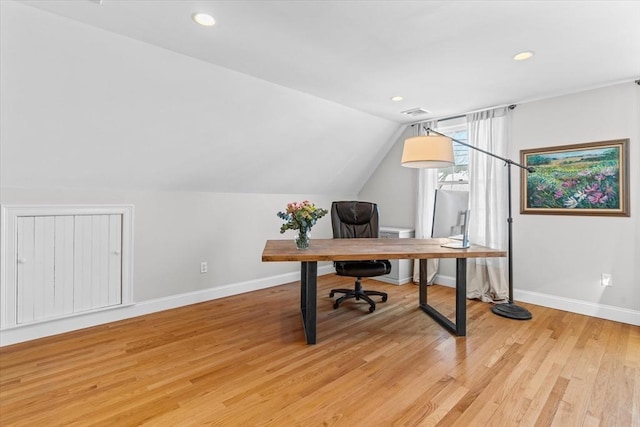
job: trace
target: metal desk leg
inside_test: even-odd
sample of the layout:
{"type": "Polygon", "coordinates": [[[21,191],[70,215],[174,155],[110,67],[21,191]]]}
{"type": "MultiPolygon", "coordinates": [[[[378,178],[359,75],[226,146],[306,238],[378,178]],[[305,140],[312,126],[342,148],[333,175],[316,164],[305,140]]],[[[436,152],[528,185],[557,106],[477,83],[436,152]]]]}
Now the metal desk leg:
{"type": "Polygon", "coordinates": [[[427,259],[419,259],[419,300],[420,306],[427,305],[427,280],[428,276],[427,259]]]}
{"type": "Polygon", "coordinates": [[[317,298],[317,262],[313,261],[301,262],[301,290],[300,307],[303,321],[303,325],[306,338],[308,344],[316,344],[316,320],[317,298]]]}
{"type": "Polygon", "coordinates": [[[466,258],[456,258],[456,323],[454,323],[427,303],[427,259],[420,259],[420,282],[419,301],[421,309],[444,327],[444,328],[458,336],[466,336],[466,272],[467,262],[466,258]]]}
{"type": "Polygon", "coordinates": [[[456,261],[456,329],[455,333],[459,336],[466,336],[466,282],[467,258],[457,258],[456,261]]]}

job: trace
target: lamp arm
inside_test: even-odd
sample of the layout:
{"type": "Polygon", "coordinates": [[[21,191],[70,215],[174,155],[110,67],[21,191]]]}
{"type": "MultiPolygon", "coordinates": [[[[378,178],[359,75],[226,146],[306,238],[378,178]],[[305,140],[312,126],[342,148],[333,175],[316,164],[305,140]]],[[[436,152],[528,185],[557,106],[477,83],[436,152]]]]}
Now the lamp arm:
{"type": "Polygon", "coordinates": [[[427,128],[423,127],[427,133],[431,132],[444,137],[448,138],[457,143],[485,154],[503,161],[507,164],[514,165],[526,170],[531,173],[535,172],[535,168],[529,166],[525,166],[514,161],[497,155],[488,151],[479,148],[446,135],[434,130],[430,128],[427,128]]]}

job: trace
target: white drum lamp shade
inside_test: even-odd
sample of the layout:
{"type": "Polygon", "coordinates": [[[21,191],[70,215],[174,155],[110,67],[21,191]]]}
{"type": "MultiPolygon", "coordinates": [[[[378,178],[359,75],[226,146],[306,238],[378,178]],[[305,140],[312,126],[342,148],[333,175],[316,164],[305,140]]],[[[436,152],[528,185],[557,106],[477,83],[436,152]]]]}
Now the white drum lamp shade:
{"type": "Polygon", "coordinates": [[[454,162],[453,147],[451,138],[441,136],[416,136],[405,140],[401,164],[405,167],[416,168],[440,168],[452,166],[454,162]]]}

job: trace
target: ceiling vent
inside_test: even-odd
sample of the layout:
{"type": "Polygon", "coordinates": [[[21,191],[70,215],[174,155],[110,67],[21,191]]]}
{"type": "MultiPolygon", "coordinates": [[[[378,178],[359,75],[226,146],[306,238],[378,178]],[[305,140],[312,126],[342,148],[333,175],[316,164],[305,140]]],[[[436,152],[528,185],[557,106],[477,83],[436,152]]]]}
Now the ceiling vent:
{"type": "Polygon", "coordinates": [[[403,111],[401,113],[409,116],[414,117],[422,115],[431,113],[431,112],[423,108],[419,107],[403,111]]]}

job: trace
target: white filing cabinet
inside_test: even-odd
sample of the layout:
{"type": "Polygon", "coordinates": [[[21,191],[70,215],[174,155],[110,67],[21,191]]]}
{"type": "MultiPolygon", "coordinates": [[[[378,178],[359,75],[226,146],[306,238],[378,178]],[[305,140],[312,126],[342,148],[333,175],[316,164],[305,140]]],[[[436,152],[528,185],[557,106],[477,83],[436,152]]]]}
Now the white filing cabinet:
{"type": "MultiPolygon", "coordinates": [[[[412,282],[413,276],[413,260],[407,259],[395,259],[390,260],[392,267],[391,273],[383,276],[373,277],[373,279],[382,281],[396,285],[401,285],[412,282]]],[[[393,227],[381,226],[379,230],[379,238],[414,238],[414,229],[393,227]]]]}

